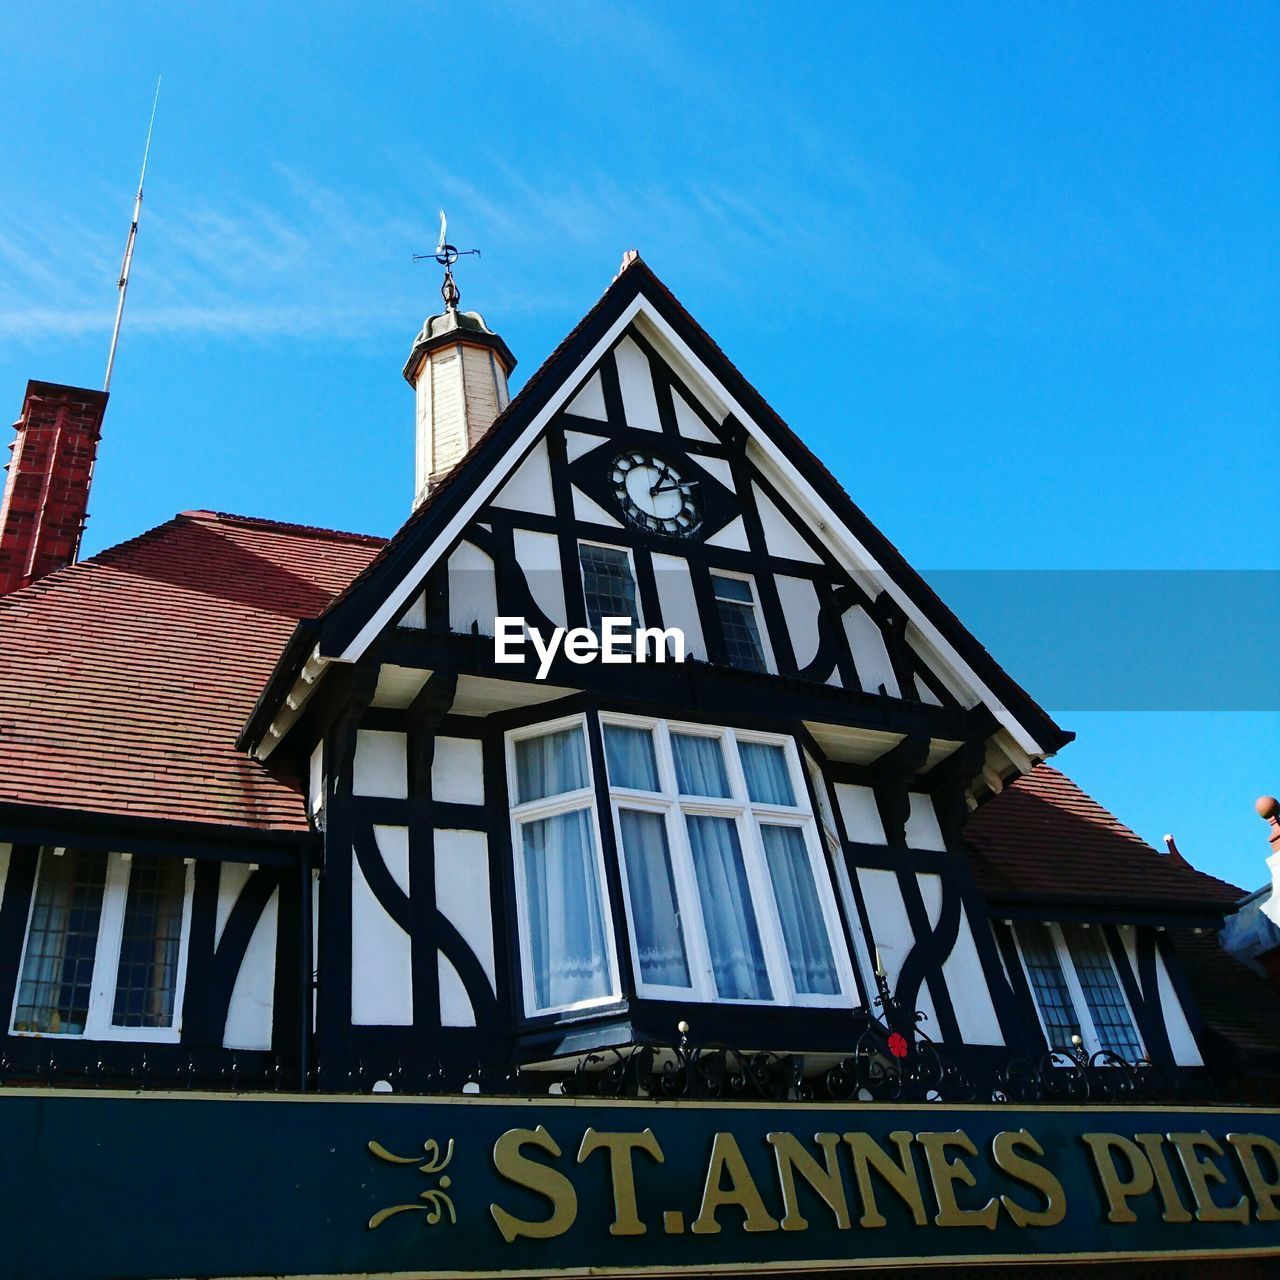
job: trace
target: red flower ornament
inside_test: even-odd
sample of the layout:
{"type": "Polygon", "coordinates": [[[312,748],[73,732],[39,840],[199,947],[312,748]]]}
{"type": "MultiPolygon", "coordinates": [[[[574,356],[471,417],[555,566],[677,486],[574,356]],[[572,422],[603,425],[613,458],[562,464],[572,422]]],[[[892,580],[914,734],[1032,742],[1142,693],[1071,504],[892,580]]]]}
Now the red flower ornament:
{"type": "Polygon", "coordinates": [[[889,1051],[896,1059],[903,1059],[909,1054],[909,1045],[905,1037],[900,1033],[895,1031],[888,1036],[887,1045],[889,1051]]]}

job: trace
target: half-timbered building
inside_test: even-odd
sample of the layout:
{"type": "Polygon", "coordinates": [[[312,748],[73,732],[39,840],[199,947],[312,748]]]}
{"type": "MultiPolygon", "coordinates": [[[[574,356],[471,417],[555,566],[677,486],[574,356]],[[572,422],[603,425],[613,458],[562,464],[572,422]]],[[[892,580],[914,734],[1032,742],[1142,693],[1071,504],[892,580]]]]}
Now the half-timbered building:
{"type": "Polygon", "coordinates": [[[413,514],[390,540],[195,510],[77,564],[78,526],[49,545],[34,480],[63,478],[63,524],[81,514],[106,398],[45,382],[28,388],[0,537],[0,965],[0,1085],[417,1096],[673,1097],[948,1102],[1159,1097],[1248,1099],[1240,1081],[1274,1074],[1277,1045],[1235,1015],[1275,996],[1215,942],[1241,891],[1149,847],[1048,763],[1072,737],[1003,669],[634,253],[600,300],[512,398],[513,353],[481,317],[452,303],[422,327],[403,370],[417,403],[413,514]],[[617,641],[608,663],[589,641],[617,641]]]}

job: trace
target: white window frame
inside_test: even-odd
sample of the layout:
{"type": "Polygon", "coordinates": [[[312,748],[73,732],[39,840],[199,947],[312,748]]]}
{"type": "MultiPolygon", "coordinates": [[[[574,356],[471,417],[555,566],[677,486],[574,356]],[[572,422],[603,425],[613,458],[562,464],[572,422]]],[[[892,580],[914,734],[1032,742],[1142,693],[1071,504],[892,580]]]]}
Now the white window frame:
{"type": "MultiPolygon", "coordinates": [[[[1076,1016],[1084,1051],[1090,1055],[1105,1050],[1093,1021],[1093,1016],[1075,968],[1060,922],[1039,921],[1047,930],[1052,941],[1076,1016]]],[[[1012,928],[1022,969],[1041,1028],[1051,1052],[1063,1052],[1052,1047],[1049,1029],[1035,992],[1017,923],[1013,920],[1012,928]]],[[[1103,942],[1108,962],[1116,979],[1117,986],[1142,1056],[1146,1056],[1147,1051],[1138,1021],[1135,1016],[1122,980],[1116,969],[1114,957],[1104,935],[1103,942]]],[[[1096,925],[1082,924],[1082,928],[1096,928],[1096,925]]]]}
{"type": "Polygon", "coordinates": [[[192,859],[184,859],[184,892],[172,1021],[168,1027],[129,1027],[114,1025],[113,1018],[124,921],[133,854],[125,852],[108,852],[88,1008],[83,1032],[48,1032],[19,1030],[15,1027],[40,876],[47,857],[66,856],[62,848],[45,847],[40,850],[27,918],[9,1022],[11,1035],[77,1041],[113,1041],[159,1043],[176,1043],[180,1040],[189,943],[193,886],[192,859]]]}
{"type": "Polygon", "coordinates": [[[772,648],[769,632],[760,603],[759,590],[753,574],[709,566],[713,599],[716,607],[716,621],[723,637],[723,626],[719,606],[723,602],[741,607],[745,602],[719,597],[716,593],[715,576],[746,582],[750,589],[752,598],[750,604],[762,646],[766,671],[771,674],[777,674],[777,666],[772,648]]]}
{"type": "Polygon", "coordinates": [[[581,547],[592,546],[625,554],[631,576],[636,615],[634,624],[637,631],[645,625],[635,563],[634,549],[630,546],[613,544],[597,539],[587,539],[581,538],[576,541],[578,549],[578,573],[584,606],[585,624],[590,628],[590,612],[586,596],[585,574],[581,559],[581,547]]]}
{"type": "Polygon", "coordinates": [[[590,732],[584,713],[513,729],[506,734],[506,761],[513,871],[516,899],[523,1008],[527,1017],[541,1017],[614,1004],[622,998],[616,949],[614,921],[599,821],[590,732]],[[604,926],[610,990],[606,995],[558,1005],[539,1007],[534,986],[522,833],[523,824],[586,808],[589,812],[595,848],[601,915],[604,926]],[[515,761],[516,742],[575,728],[582,732],[587,766],[587,786],[520,804],[515,761]]]}
{"type": "Polygon", "coordinates": [[[852,1008],[857,1002],[857,992],[830,874],[809,803],[806,783],[793,738],[789,736],[616,713],[600,714],[602,735],[609,724],[651,731],[661,791],[656,793],[609,785],[610,805],[627,914],[627,934],[638,996],[652,999],[774,1007],[852,1008]],[[703,815],[733,819],[737,830],[755,918],[773,998],[767,1000],[729,999],[717,993],[685,815],[703,815]],[[664,818],[682,936],[692,985],[687,988],[644,982],[638,952],[627,863],[618,810],[623,807],[661,813],[664,818]],[[832,995],[796,992],[760,829],[762,824],[795,827],[802,831],[836,973],[838,991],[832,995]],[[719,739],[731,798],[684,796],[678,792],[671,738],[672,732],[719,739]],[[738,753],[740,742],[758,742],[783,748],[796,806],[772,805],[750,801],[738,753]]]}

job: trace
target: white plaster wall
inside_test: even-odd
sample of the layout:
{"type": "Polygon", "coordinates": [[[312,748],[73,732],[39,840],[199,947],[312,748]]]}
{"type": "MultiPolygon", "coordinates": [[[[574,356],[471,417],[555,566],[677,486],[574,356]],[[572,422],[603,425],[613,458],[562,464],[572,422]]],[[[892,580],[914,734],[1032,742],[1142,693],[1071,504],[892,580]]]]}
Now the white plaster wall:
{"type": "Polygon", "coordinates": [[[219,867],[218,894],[215,906],[215,930],[214,941],[215,949],[220,942],[227,920],[252,870],[250,864],[237,862],[222,862],[219,867]]]}
{"type": "Polygon", "coordinates": [[[577,487],[572,486],[572,495],[574,515],[577,520],[621,529],[622,524],[577,487]]]}
{"type": "Polygon", "coordinates": [[[731,466],[727,460],[710,455],[700,455],[697,456],[697,464],[722,483],[731,493],[735,491],[734,477],[731,466]]]}
{"type": "Polygon", "coordinates": [[[816,554],[790,521],[783,515],[772,501],[757,485],[752,485],[767,548],[770,554],[809,563],[821,563],[820,557],[816,554]]]}
{"type": "Polygon", "coordinates": [[[817,653],[820,641],[819,626],[819,601],[812,581],[778,574],[775,579],[783,614],[786,620],[797,665],[802,669],[812,661],[817,653]]]}
{"type": "Polygon", "coordinates": [[[679,627],[684,633],[687,658],[706,659],[707,653],[687,560],[682,557],[654,554],[653,561],[657,589],[664,627],[679,627]]]}
{"type": "Polygon", "coordinates": [[[310,813],[314,818],[323,808],[325,785],[325,780],[323,764],[324,749],[322,739],[312,751],[309,761],[308,799],[310,813]]]}
{"type": "MultiPolygon", "coordinates": [[[[411,1025],[413,1021],[412,953],[410,936],[390,917],[370,889],[353,851],[352,860],[352,1021],[358,1025],[411,1025]]],[[[395,882],[407,892],[409,884],[409,859],[408,830],[402,827],[375,826],[377,847],[395,882]]]]}
{"type": "Polygon", "coordinates": [[[431,777],[433,799],[453,803],[483,805],[485,796],[482,743],[478,740],[440,736],[436,738],[431,777]]]}
{"type": "Polygon", "coordinates": [[[563,583],[559,554],[559,545],[556,535],[521,529],[516,529],[514,537],[516,559],[523,570],[530,590],[536,603],[555,625],[567,625],[563,583]]]}
{"type": "MultiPolygon", "coordinates": [[[[874,947],[878,949],[890,989],[895,991],[902,965],[914,945],[914,937],[903,901],[896,873],[886,870],[859,868],[856,872],[866,906],[874,941],[874,947]]],[[[921,985],[917,1008],[928,1015],[925,1027],[926,1033],[936,1037],[938,1033],[933,1003],[927,982],[921,985]]]]}
{"type": "Polygon", "coordinates": [[[567,406],[568,413],[605,422],[607,416],[600,374],[597,372],[592,374],[579,392],[567,406]]]}
{"type": "Polygon", "coordinates": [[[554,515],[555,509],[547,447],[544,439],[538,441],[493,500],[494,505],[518,511],[554,515]]]}
{"type": "Polygon", "coordinates": [[[398,732],[360,729],[358,733],[353,769],[353,790],[356,795],[392,798],[407,798],[408,788],[406,735],[398,732]]]}
{"type": "Polygon", "coordinates": [[[0,904],[2,906],[12,848],[11,844],[0,842],[0,904]]]}
{"type": "Polygon", "coordinates": [[[942,705],[941,701],[917,673],[913,678],[918,698],[923,702],[929,705],[938,706],[942,705]]]}
{"type": "Polygon", "coordinates": [[[843,624],[862,688],[867,693],[878,693],[882,683],[890,696],[900,697],[900,690],[880,629],[861,606],[854,606],[843,614],[843,624]]]}
{"type": "Polygon", "coordinates": [[[967,912],[962,912],[956,943],[943,968],[943,979],[947,987],[963,1040],[967,1044],[997,1045],[1005,1042],[977,950],[967,912]]]}
{"type": "Polygon", "coordinates": [[[717,442],[717,437],[703,422],[685,400],[679,391],[673,388],[673,400],[678,429],[681,435],[687,439],[713,443],[717,442]]]}
{"type": "Polygon", "coordinates": [[[661,427],[648,358],[630,337],[624,337],[614,350],[626,420],[629,427],[659,431],[661,427]]]}
{"type": "Polygon", "coordinates": [[[427,614],[425,593],[416,596],[399,622],[399,626],[406,629],[424,630],[427,625],[427,614]]]}
{"type": "Polygon", "coordinates": [[[435,887],[437,907],[462,936],[481,964],[492,988],[496,991],[496,985],[487,838],[484,832],[441,828],[435,832],[435,887]]]}
{"type": "Polygon", "coordinates": [[[836,797],[845,826],[848,839],[867,844],[885,844],[886,840],[873,790],[869,787],[843,783],[835,783],[836,797]]]}
{"type": "Polygon", "coordinates": [[[454,551],[448,562],[450,628],[454,633],[469,634],[474,623],[478,623],[480,633],[490,637],[494,631],[494,619],[497,613],[496,586],[493,563],[489,555],[473,544],[463,541],[454,551]]]}
{"type": "Polygon", "coordinates": [[[565,431],[565,454],[567,461],[571,463],[602,444],[602,437],[579,432],[565,431]]]}
{"type": "Polygon", "coordinates": [[[1203,1059],[1181,1003],[1177,995],[1162,957],[1157,950],[1156,965],[1159,991],[1166,1028],[1175,1062],[1183,1066],[1203,1066],[1203,1059]]]}
{"type": "Polygon", "coordinates": [[[476,1023],[475,1012],[464,985],[454,966],[443,952],[437,952],[438,970],[438,987],[441,1025],[448,1027],[474,1027],[476,1023]]]}
{"type": "MultiPolygon", "coordinates": [[[[271,895],[252,935],[233,988],[223,1035],[223,1047],[235,1049],[269,1049],[271,1045],[274,1005],[276,941],[278,923],[279,889],[271,895]]],[[[236,864],[223,864],[218,905],[221,910],[223,882],[229,869],[236,864]]],[[[249,871],[245,867],[245,875],[238,878],[241,886],[249,871]]]]}
{"type": "Polygon", "coordinates": [[[731,521],[722,529],[713,536],[706,539],[708,545],[724,548],[746,551],[750,551],[750,544],[742,517],[737,517],[731,521]]]}
{"type": "Polygon", "coordinates": [[[945,852],[946,846],[937,818],[931,796],[923,793],[909,793],[910,808],[905,827],[906,842],[909,848],[945,852]]]}

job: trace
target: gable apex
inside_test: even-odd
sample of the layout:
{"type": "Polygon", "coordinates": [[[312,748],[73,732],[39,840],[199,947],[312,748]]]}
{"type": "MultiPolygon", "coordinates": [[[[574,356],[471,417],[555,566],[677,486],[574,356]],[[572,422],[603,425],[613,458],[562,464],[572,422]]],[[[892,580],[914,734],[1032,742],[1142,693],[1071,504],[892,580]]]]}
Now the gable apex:
{"type": "MultiPolygon", "coordinates": [[[[628,262],[597,303],[538,370],[484,436],[369,566],[317,621],[318,654],[325,659],[346,663],[357,661],[409,603],[430,568],[448,554],[473,519],[512,476],[555,415],[596,381],[599,361],[624,340],[630,327],[671,367],[698,406],[741,438],[752,462],[807,528],[817,531],[849,574],[873,577],[905,615],[912,629],[973,691],[1021,751],[1031,758],[1051,754],[1070,739],[984,650],[849,497],[832,475],[760,396],[639,256],[628,262]]],[[[293,674],[279,669],[271,682],[281,697],[293,683],[293,674]]],[[[251,747],[261,735],[251,723],[242,740],[251,747]]]]}

